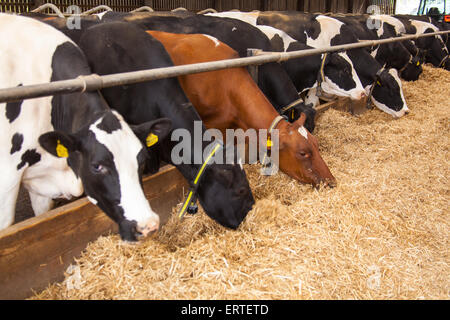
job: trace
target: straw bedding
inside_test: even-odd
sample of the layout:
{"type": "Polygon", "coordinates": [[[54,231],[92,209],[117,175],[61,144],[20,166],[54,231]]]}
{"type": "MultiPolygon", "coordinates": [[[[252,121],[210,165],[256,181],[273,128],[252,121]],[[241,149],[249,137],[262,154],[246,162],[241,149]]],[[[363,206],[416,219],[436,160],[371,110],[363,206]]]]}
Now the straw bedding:
{"type": "Polygon", "coordinates": [[[123,244],[117,235],[102,237],[90,244],[76,264],[79,268],[78,279],[68,273],[65,282],[52,285],[42,292],[35,295],[35,299],[450,299],[449,223],[450,173],[450,123],[449,119],[450,75],[447,71],[426,66],[419,81],[404,84],[404,92],[411,114],[397,120],[378,110],[372,110],[358,117],[334,110],[327,110],[318,120],[316,135],[320,141],[321,153],[339,182],[337,188],[316,190],[297,183],[281,173],[271,177],[259,176],[259,166],[245,166],[257,202],[240,228],[235,232],[220,227],[203,213],[188,217],[181,223],[172,218],[155,237],[136,245],[123,244]]]}

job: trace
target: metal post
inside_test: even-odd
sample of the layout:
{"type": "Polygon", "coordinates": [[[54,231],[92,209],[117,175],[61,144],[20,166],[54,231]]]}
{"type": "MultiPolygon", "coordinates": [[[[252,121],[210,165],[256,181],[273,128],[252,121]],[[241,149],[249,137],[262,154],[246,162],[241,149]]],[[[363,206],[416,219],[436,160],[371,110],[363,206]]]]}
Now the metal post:
{"type": "MultiPolygon", "coordinates": [[[[249,65],[247,68],[249,73],[256,84],[258,84],[258,65],[249,65]]],[[[258,55],[258,52],[262,51],[258,49],[247,49],[247,56],[250,57],[258,55]]]]}

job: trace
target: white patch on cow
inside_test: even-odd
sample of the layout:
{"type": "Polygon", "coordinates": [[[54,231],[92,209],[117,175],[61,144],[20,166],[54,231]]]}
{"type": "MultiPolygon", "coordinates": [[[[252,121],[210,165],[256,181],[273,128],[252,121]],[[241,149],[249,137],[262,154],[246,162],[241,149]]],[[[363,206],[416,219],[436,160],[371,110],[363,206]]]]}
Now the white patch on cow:
{"type": "Polygon", "coordinates": [[[374,57],[375,58],[379,49],[379,46],[376,46],[378,47],[371,52],[372,57],[374,57]]]}
{"type": "Polygon", "coordinates": [[[315,107],[319,105],[320,103],[319,98],[317,95],[317,81],[313,88],[310,89],[307,94],[305,98],[305,104],[312,104],[312,107],[315,107]]]}
{"type": "Polygon", "coordinates": [[[235,19],[243,21],[253,25],[256,26],[257,23],[257,19],[259,15],[259,12],[236,12],[232,12],[208,13],[204,15],[219,17],[223,17],[235,19]]]}
{"type": "MultiPolygon", "coordinates": [[[[20,114],[11,124],[5,116],[6,103],[0,103],[0,165],[0,169],[3,174],[0,184],[0,229],[8,226],[13,221],[17,192],[21,182],[32,193],[43,198],[48,198],[78,196],[83,192],[81,182],[67,165],[66,159],[59,159],[49,154],[40,147],[38,139],[41,134],[53,130],[51,123],[51,97],[36,98],[22,101],[20,114]],[[41,155],[41,160],[32,166],[25,165],[18,171],[17,166],[21,161],[21,157],[24,151],[34,149],[41,155]],[[23,141],[20,152],[10,153],[12,135],[20,132],[23,136],[23,141]]],[[[31,18],[0,13],[0,60],[2,65],[0,75],[0,88],[15,87],[20,84],[27,85],[50,82],[52,73],[52,58],[56,48],[63,43],[68,42],[74,43],[62,33],[48,25],[31,18]]],[[[41,207],[36,203],[35,208],[41,207]]]]}
{"type": "Polygon", "coordinates": [[[142,149],[142,145],[128,125],[126,124],[121,115],[114,111],[111,112],[118,118],[121,124],[121,128],[110,133],[98,128],[97,125],[101,122],[103,118],[98,119],[95,123],[90,126],[89,130],[93,132],[98,142],[104,145],[113,155],[115,167],[118,172],[121,195],[120,205],[124,211],[124,217],[128,220],[137,222],[139,226],[144,227],[150,221],[156,221],[159,225],[159,217],[151,208],[144,194],[139,181],[137,155],[142,149]]]}
{"type": "MultiPolygon", "coordinates": [[[[410,19],[411,24],[416,27],[417,32],[415,33],[418,34],[423,34],[428,29],[432,29],[434,33],[435,32],[441,31],[435,25],[426,22],[415,20],[410,19]]],[[[448,50],[443,39],[440,35],[433,36],[436,38],[440,41],[442,48],[442,50],[446,52],[447,56],[448,54],[448,50]]]]}
{"type": "Polygon", "coordinates": [[[312,47],[316,48],[320,48],[330,46],[332,39],[340,33],[341,26],[345,24],[333,18],[328,17],[319,15],[315,18],[320,24],[320,32],[317,39],[313,39],[307,36],[307,42],[306,44],[312,47]]]}
{"type": "Polygon", "coordinates": [[[304,126],[300,126],[302,127],[299,127],[298,132],[306,139],[308,139],[308,133],[305,127],[304,126]]]}
{"type": "Polygon", "coordinates": [[[382,21],[383,23],[387,23],[391,25],[395,28],[396,33],[400,35],[406,33],[406,31],[405,27],[402,22],[398,19],[389,15],[371,15],[370,18],[382,21]]]}
{"type": "Polygon", "coordinates": [[[236,31],[237,29],[238,28],[234,27],[232,28],[232,32],[236,31]]]}
{"type": "Polygon", "coordinates": [[[209,39],[214,42],[216,48],[217,47],[221,44],[220,43],[219,40],[216,38],[206,34],[203,34],[203,36],[207,37],[209,39]]]}
{"type": "Polygon", "coordinates": [[[270,26],[260,25],[256,25],[256,27],[260,30],[270,39],[271,39],[277,35],[282,39],[284,47],[282,51],[286,52],[290,44],[298,41],[294,39],[288,35],[288,34],[281,30],[274,28],[270,26]]]}
{"type": "Polygon", "coordinates": [[[426,30],[430,28],[431,29],[435,32],[439,31],[439,29],[437,27],[430,23],[422,21],[417,20],[409,19],[410,23],[416,28],[416,34],[421,34],[425,33],[426,30]]]}
{"type": "Polygon", "coordinates": [[[95,205],[97,205],[98,201],[95,199],[89,196],[87,196],[87,199],[92,203],[95,205]]]}
{"type": "Polygon", "coordinates": [[[52,209],[54,202],[51,198],[45,197],[43,197],[32,192],[30,192],[29,195],[31,204],[35,215],[37,216],[42,214],[52,209]]]}

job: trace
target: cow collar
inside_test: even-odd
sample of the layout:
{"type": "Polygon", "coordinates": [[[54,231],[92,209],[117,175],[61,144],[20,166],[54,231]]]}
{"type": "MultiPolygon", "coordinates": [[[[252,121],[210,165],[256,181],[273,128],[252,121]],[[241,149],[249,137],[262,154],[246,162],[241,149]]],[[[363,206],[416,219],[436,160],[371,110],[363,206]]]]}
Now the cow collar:
{"type": "MultiPolygon", "coordinates": [[[[414,58],[411,54],[409,60],[401,69],[398,70],[399,75],[400,74],[407,68],[409,64],[412,64],[413,60],[415,57],[414,58]]],[[[420,64],[416,65],[419,66],[419,65],[420,64]]]]}
{"type": "Polygon", "coordinates": [[[268,152],[271,148],[273,143],[272,142],[271,137],[271,133],[282,120],[286,120],[287,122],[287,118],[286,116],[278,115],[278,116],[274,118],[274,119],[269,127],[267,137],[267,148],[262,161],[261,162],[261,163],[264,168],[268,168],[269,167],[269,163],[266,163],[266,159],[268,158],[268,152]]]}
{"type": "Polygon", "coordinates": [[[367,100],[366,108],[368,109],[372,109],[373,108],[371,103],[371,99],[373,92],[373,91],[375,87],[379,81],[381,74],[385,69],[385,64],[376,74],[375,80],[372,86],[371,87],[367,100]]]}
{"type": "Polygon", "coordinates": [[[321,86],[322,84],[325,80],[324,70],[325,64],[328,54],[328,52],[325,52],[323,55],[321,63],[321,66],[318,73],[317,80],[318,84],[317,89],[317,94],[318,96],[322,95],[322,88],[321,86]]]}
{"type": "Polygon", "coordinates": [[[450,58],[450,55],[448,55],[444,57],[441,61],[438,67],[442,67],[446,61],[450,58]]]}
{"type": "Polygon", "coordinates": [[[216,143],[199,170],[196,176],[191,184],[189,192],[178,214],[179,219],[182,220],[186,212],[190,214],[194,214],[198,212],[197,199],[197,192],[200,180],[206,168],[209,164],[212,158],[219,148],[223,148],[223,143],[217,140],[216,143]]]}
{"type": "Polygon", "coordinates": [[[298,105],[304,102],[302,98],[300,98],[292,102],[288,105],[284,107],[280,110],[280,114],[285,116],[289,118],[289,120],[293,121],[294,119],[294,114],[295,116],[294,110],[293,108],[298,105]],[[284,115],[287,113],[289,113],[289,115],[284,115]],[[292,112],[289,112],[290,111],[292,112]]]}

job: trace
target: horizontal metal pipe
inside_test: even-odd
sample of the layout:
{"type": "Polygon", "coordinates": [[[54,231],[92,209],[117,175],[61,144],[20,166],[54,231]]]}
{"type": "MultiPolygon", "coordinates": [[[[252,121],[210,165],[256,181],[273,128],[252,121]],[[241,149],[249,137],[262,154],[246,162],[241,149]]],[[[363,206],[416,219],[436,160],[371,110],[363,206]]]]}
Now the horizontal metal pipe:
{"type": "Polygon", "coordinates": [[[107,11],[113,11],[109,6],[103,5],[99,5],[99,6],[92,8],[82,13],[81,15],[89,15],[102,10],[107,11]]]}
{"type": "Polygon", "coordinates": [[[0,89],[0,103],[40,97],[58,94],[63,94],[86,91],[92,91],[115,86],[131,84],[148,81],[197,73],[220,70],[230,68],[243,67],[251,65],[258,65],[273,62],[277,62],[330,52],[342,51],[399,41],[412,40],[423,37],[439,35],[450,33],[450,31],[441,31],[437,32],[418,35],[412,35],[386,39],[369,41],[297,51],[287,52],[263,52],[265,54],[248,57],[184,65],[113,74],[101,76],[95,75],[82,76],[75,79],[57,81],[48,83],[0,89]]]}

